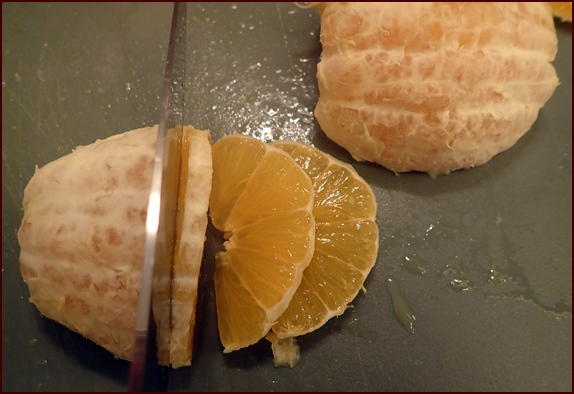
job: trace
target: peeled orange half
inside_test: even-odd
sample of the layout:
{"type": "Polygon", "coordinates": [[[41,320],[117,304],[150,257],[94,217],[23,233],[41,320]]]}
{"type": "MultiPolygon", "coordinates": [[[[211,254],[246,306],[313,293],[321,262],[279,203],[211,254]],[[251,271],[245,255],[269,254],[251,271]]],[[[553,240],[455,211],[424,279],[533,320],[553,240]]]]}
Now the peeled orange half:
{"type": "MultiPolygon", "coordinates": [[[[105,348],[119,358],[131,360],[135,335],[135,322],[141,282],[141,269],[144,250],[147,212],[158,130],[157,126],[129,131],[79,148],[37,170],[24,191],[24,215],[18,234],[21,274],[30,291],[30,300],[44,316],[54,320],[105,348]]],[[[209,132],[186,126],[183,131],[180,189],[173,274],[173,293],[154,286],[153,309],[158,332],[157,342],[159,363],[177,368],[191,363],[199,271],[203,254],[212,171],[211,140],[209,132]]]]}
{"type": "Polygon", "coordinates": [[[548,3],[456,3],[386,3],[330,2],[320,3],[322,56],[317,69],[320,96],[314,113],[322,129],[328,137],[349,151],[356,160],[375,162],[395,172],[420,171],[435,175],[484,164],[497,154],[508,149],[531,128],[540,110],[553,93],[559,81],[552,63],[557,51],[557,39],[551,7],[548,3]]]}

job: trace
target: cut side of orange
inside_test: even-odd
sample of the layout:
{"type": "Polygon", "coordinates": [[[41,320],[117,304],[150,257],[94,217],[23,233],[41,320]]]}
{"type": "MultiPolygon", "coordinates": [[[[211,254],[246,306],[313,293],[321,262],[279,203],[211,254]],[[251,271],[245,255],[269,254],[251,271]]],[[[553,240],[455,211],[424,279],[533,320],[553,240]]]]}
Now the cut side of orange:
{"type": "Polygon", "coordinates": [[[313,331],[324,325],[331,318],[342,314],[361,289],[367,276],[374,265],[377,257],[379,233],[375,221],[377,206],[373,191],[352,167],[311,146],[291,141],[279,141],[271,144],[290,154],[299,165],[306,171],[313,183],[315,195],[313,212],[316,224],[314,255],[309,266],[304,272],[302,281],[287,309],[272,328],[274,335],[267,338],[273,342],[275,337],[279,339],[299,336],[313,331]]]}
{"type": "Polygon", "coordinates": [[[230,135],[213,144],[213,180],[210,204],[210,216],[215,227],[224,233],[226,251],[218,254],[216,261],[215,284],[219,334],[226,353],[254,344],[266,335],[271,327],[284,312],[301,282],[304,270],[309,264],[313,255],[315,238],[315,221],[312,214],[314,195],[313,186],[309,177],[297,164],[291,156],[280,150],[251,137],[240,135],[230,135]]]}

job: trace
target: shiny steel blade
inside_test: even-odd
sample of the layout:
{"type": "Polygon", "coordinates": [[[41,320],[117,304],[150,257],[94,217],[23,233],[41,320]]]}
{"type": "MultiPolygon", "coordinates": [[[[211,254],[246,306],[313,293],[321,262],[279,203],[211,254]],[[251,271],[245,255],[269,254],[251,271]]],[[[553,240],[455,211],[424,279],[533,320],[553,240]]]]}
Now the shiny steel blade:
{"type": "Polygon", "coordinates": [[[156,331],[167,330],[167,338],[171,337],[171,302],[172,269],[175,238],[177,206],[181,161],[181,147],[183,119],[185,62],[185,45],[187,18],[187,4],[176,2],[174,5],[160,110],[159,126],[151,189],[147,213],[145,247],[142,268],[141,285],[135,327],[135,342],[129,382],[129,391],[142,391],[146,389],[145,383],[152,374],[147,372],[155,372],[157,379],[158,361],[155,351],[156,331]],[[157,313],[154,320],[152,309],[152,300],[157,299],[167,301],[161,308],[169,308],[168,313],[157,313]]]}

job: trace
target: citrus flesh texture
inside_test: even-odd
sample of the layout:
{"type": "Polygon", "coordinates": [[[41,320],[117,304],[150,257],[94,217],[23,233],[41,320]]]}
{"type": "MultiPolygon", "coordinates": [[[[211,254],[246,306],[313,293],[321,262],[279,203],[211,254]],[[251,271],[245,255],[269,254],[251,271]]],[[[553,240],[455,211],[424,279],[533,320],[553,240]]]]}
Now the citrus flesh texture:
{"type": "Polygon", "coordinates": [[[376,3],[372,2],[326,2],[321,13],[321,60],[316,67],[320,95],[314,113],[321,128],[330,139],[349,151],[355,160],[375,162],[394,172],[422,171],[434,176],[484,164],[497,154],[511,148],[533,125],[540,111],[560,83],[553,63],[557,50],[557,35],[550,5],[542,2],[471,3],[467,2],[376,3]]]}
{"type": "Polygon", "coordinates": [[[314,191],[310,178],[299,166],[291,156],[280,150],[251,137],[237,134],[224,137],[213,145],[213,180],[210,204],[210,215],[215,228],[223,232],[225,252],[220,252],[216,257],[215,287],[219,334],[226,353],[254,344],[266,335],[288,306],[303,277],[303,271],[309,264],[313,255],[315,238],[315,222],[313,216],[314,191]]]}
{"type": "MultiPolygon", "coordinates": [[[[322,326],[330,319],[343,313],[362,287],[367,276],[374,265],[377,257],[379,233],[375,221],[377,206],[373,191],[351,166],[336,159],[311,146],[292,141],[277,141],[271,145],[287,152],[306,172],[312,180],[315,192],[313,213],[316,225],[314,254],[311,262],[304,272],[302,281],[288,307],[272,328],[273,332],[278,339],[300,336],[315,330],[322,326]]],[[[273,342],[273,335],[268,338],[273,342]]]]}

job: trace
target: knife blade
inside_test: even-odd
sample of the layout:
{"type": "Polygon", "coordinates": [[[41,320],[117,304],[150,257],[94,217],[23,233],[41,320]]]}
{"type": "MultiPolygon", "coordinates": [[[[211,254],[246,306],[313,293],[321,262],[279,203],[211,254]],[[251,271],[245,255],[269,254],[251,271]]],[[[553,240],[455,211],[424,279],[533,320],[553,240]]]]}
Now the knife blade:
{"type": "MultiPolygon", "coordinates": [[[[185,80],[185,47],[187,20],[187,3],[174,2],[160,109],[157,140],[151,188],[147,211],[144,254],[142,265],[142,276],[136,318],[134,348],[129,380],[129,391],[142,391],[146,389],[146,375],[160,379],[157,351],[162,345],[156,346],[156,337],[171,338],[171,289],[173,277],[172,269],[176,231],[177,202],[181,165],[181,145],[183,129],[184,86],[185,80]]],[[[169,341],[166,342],[167,355],[169,361],[169,341]]]]}

